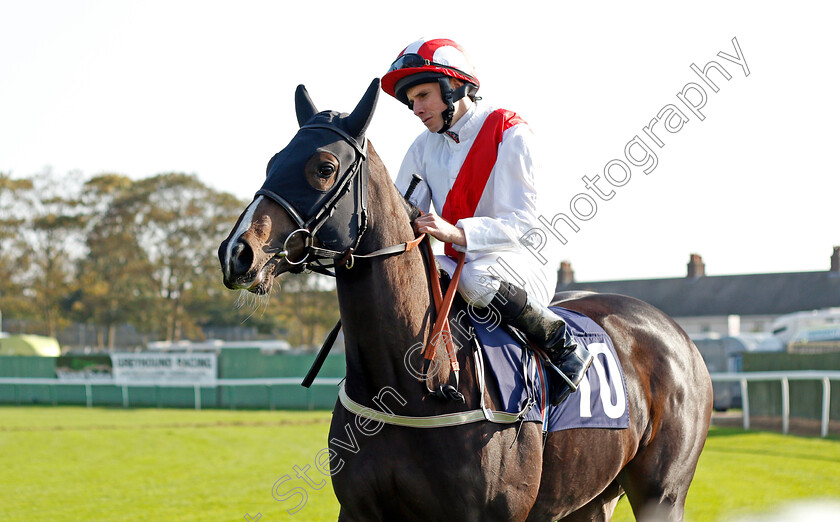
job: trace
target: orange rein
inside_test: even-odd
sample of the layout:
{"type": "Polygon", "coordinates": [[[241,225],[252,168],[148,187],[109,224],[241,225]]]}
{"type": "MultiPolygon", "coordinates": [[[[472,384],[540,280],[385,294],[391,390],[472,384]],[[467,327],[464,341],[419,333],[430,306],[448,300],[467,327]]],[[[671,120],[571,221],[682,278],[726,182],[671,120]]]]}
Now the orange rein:
{"type": "Polygon", "coordinates": [[[448,316],[458,284],[465,257],[464,252],[458,252],[457,266],[453,275],[445,296],[442,296],[439,273],[438,274],[430,241],[424,241],[429,257],[429,277],[436,311],[437,315],[431,335],[424,350],[424,359],[430,361],[434,360],[438,343],[442,341],[446,348],[449,357],[451,369],[457,373],[460,369],[456,352],[454,348],[448,316]]]}

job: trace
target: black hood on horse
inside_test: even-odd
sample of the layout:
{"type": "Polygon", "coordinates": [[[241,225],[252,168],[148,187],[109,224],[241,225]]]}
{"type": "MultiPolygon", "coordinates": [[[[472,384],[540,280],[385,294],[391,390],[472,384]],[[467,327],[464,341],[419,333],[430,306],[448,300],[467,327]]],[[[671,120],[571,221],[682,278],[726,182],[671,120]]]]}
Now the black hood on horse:
{"type": "Polygon", "coordinates": [[[366,209],[368,174],[365,160],[367,152],[365,133],[372,118],[378,97],[379,82],[376,78],[351,114],[317,110],[303,85],[298,86],[295,97],[297,117],[300,129],[290,143],[269,161],[265,182],[257,194],[265,196],[282,205],[297,223],[299,229],[306,229],[324,248],[341,251],[356,247],[366,227],[366,209]],[[324,186],[315,186],[309,177],[315,171],[323,182],[324,186]],[[328,163],[323,163],[323,158],[329,158],[328,163]],[[347,215],[356,217],[348,220],[347,215]]]}

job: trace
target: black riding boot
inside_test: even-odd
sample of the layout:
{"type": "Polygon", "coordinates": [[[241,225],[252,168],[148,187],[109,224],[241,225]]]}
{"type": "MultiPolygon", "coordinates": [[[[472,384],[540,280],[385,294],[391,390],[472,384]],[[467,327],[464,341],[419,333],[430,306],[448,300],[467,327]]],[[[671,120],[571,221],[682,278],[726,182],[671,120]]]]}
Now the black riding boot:
{"type": "Polygon", "coordinates": [[[503,321],[524,333],[532,343],[546,352],[551,363],[558,374],[551,381],[549,396],[552,405],[557,405],[578,387],[592,361],[593,357],[586,347],[578,345],[568,332],[566,322],[549,309],[526,294],[525,290],[503,281],[490,304],[499,312],[503,321]]]}

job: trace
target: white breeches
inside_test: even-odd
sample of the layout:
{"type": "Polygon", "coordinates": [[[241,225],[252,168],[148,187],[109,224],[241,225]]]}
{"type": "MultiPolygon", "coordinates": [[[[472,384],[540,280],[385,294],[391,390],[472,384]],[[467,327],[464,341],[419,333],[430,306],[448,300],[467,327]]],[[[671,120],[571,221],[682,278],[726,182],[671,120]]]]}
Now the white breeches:
{"type": "MultiPolygon", "coordinates": [[[[459,282],[458,291],[469,304],[476,307],[487,307],[498,289],[501,279],[526,290],[527,295],[545,305],[549,304],[554,295],[557,275],[555,271],[537,262],[531,253],[508,252],[492,253],[476,257],[464,263],[459,282]]],[[[456,262],[447,256],[437,255],[438,264],[452,276],[456,267],[456,262]]]]}

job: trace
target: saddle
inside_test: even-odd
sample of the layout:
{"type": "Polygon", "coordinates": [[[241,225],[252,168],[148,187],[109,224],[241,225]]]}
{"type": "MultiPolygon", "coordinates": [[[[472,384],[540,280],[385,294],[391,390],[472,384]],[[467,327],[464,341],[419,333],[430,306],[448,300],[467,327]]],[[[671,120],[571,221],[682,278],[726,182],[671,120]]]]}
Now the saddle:
{"type": "MultiPolygon", "coordinates": [[[[625,378],[612,341],[607,333],[599,325],[583,314],[556,306],[549,307],[566,322],[570,333],[576,341],[589,349],[595,358],[578,390],[556,406],[550,406],[552,397],[548,397],[550,380],[559,376],[547,369],[544,354],[530,344],[524,334],[506,324],[496,324],[475,316],[464,299],[455,292],[449,317],[453,328],[470,334],[469,344],[475,353],[477,380],[490,386],[497,385],[501,402],[500,409],[509,413],[521,412],[531,403],[531,408],[521,419],[527,422],[541,422],[545,432],[577,428],[604,428],[621,429],[629,427],[629,416],[625,378]]],[[[448,290],[452,283],[446,271],[438,270],[442,291],[448,290]]],[[[436,394],[442,398],[450,398],[447,394],[436,394]]]]}

